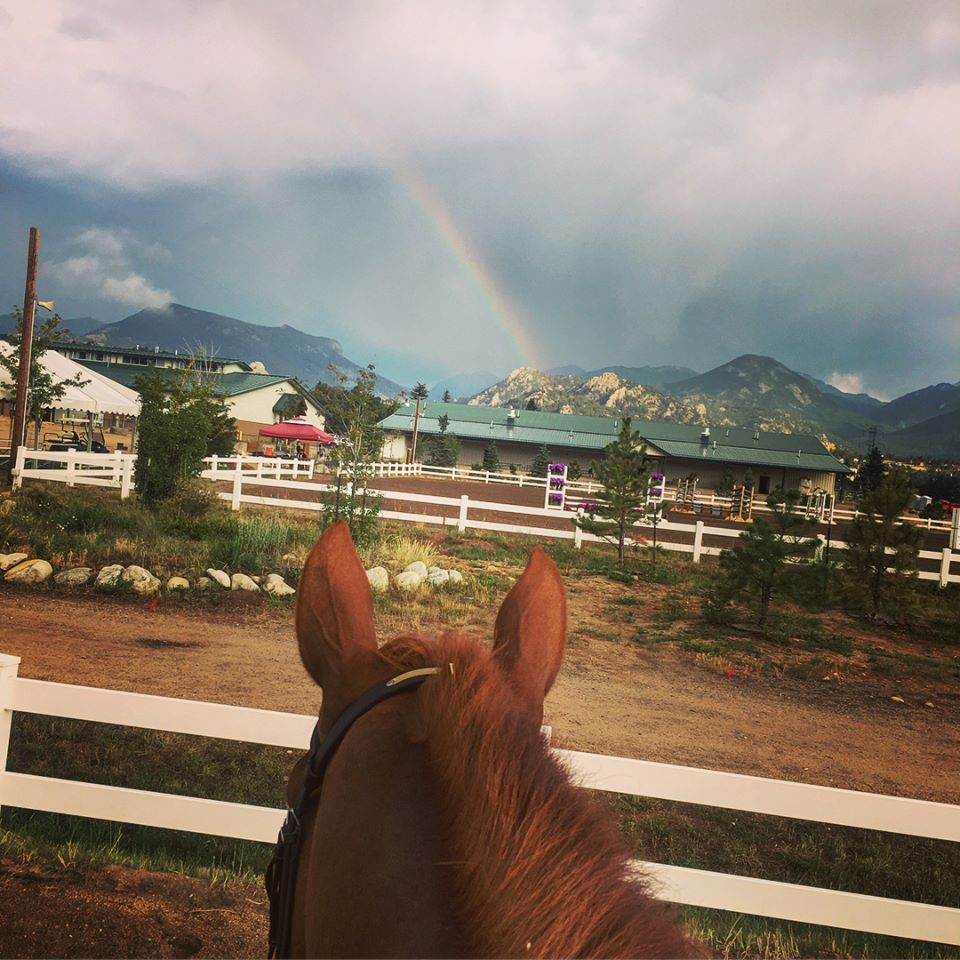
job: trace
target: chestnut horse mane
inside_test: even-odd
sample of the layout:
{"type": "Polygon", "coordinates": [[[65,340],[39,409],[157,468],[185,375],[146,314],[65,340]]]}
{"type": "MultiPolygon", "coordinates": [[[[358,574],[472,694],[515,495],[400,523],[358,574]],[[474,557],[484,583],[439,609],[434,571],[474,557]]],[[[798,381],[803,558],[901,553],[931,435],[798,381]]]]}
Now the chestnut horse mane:
{"type": "Polygon", "coordinates": [[[612,819],[587,792],[574,786],[562,765],[549,751],[536,721],[522,707],[492,656],[478,641],[450,633],[432,640],[402,636],[381,648],[381,655],[397,670],[436,665],[446,668],[418,691],[428,758],[449,855],[454,864],[456,896],[463,917],[471,917],[473,928],[464,932],[475,956],[689,956],[697,950],[677,929],[665,906],[651,898],[639,880],[630,877],[629,852],[612,819]]]}

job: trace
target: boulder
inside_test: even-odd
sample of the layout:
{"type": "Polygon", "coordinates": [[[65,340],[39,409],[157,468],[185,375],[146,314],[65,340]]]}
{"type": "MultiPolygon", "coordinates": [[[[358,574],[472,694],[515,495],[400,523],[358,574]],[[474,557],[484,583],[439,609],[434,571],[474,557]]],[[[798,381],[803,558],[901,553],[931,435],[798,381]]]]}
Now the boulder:
{"type": "Polygon", "coordinates": [[[12,553],[10,554],[0,554],[0,572],[4,572],[26,559],[29,556],[25,553],[12,553]]]}
{"type": "Polygon", "coordinates": [[[209,567],[206,571],[206,575],[225,589],[231,589],[231,579],[228,574],[221,570],[217,570],[209,567]]]}
{"type": "Polygon", "coordinates": [[[463,574],[457,570],[448,570],[448,582],[455,584],[462,584],[464,579],[463,574]]]}
{"type": "Polygon", "coordinates": [[[197,590],[204,591],[210,589],[214,585],[214,581],[210,578],[202,575],[198,580],[197,585],[197,590]]]}
{"type": "Polygon", "coordinates": [[[439,568],[431,568],[431,569],[427,577],[427,582],[434,586],[438,586],[447,582],[450,576],[449,571],[439,568]]]}
{"type": "Polygon", "coordinates": [[[296,593],[295,589],[287,584],[279,574],[273,573],[267,575],[263,582],[262,588],[266,593],[276,596],[288,596],[296,593]]]}
{"type": "Polygon", "coordinates": [[[414,591],[418,589],[423,582],[424,578],[420,573],[412,570],[406,570],[395,577],[395,584],[397,588],[403,591],[414,591]]]}
{"type": "Polygon", "coordinates": [[[189,589],[190,585],[189,581],[185,578],[177,576],[170,576],[163,587],[168,591],[185,590],[189,589]]]}
{"type": "Polygon", "coordinates": [[[124,569],[121,564],[114,564],[103,567],[99,572],[95,581],[95,586],[102,588],[108,588],[116,586],[119,581],[124,569]]]}
{"type": "Polygon", "coordinates": [[[85,567],[77,567],[63,570],[54,575],[53,579],[57,585],[66,586],[79,586],[87,583],[93,575],[93,569],[85,567]]]}
{"type": "Polygon", "coordinates": [[[259,592],[260,589],[250,576],[242,573],[236,573],[232,575],[230,582],[230,589],[234,591],[259,592]]]}
{"type": "Polygon", "coordinates": [[[427,566],[421,561],[413,561],[412,563],[408,564],[403,573],[412,572],[418,574],[421,578],[425,578],[427,576],[428,572],[427,566]]]}
{"type": "Polygon", "coordinates": [[[124,582],[129,583],[133,592],[142,595],[154,594],[160,589],[161,581],[146,569],[137,565],[130,565],[122,573],[120,579],[124,582]]]}
{"type": "Polygon", "coordinates": [[[53,569],[50,563],[41,559],[27,559],[9,568],[4,575],[4,579],[10,582],[32,584],[44,582],[52,575],[53,569]]]}
{"type": "Polygon", "coordinates": [[[389,586],[389,573],[383,566],[376,566],[366,571],[366,575],[371,588],[375,592],[384,592],[388,590],[389,586]]]}

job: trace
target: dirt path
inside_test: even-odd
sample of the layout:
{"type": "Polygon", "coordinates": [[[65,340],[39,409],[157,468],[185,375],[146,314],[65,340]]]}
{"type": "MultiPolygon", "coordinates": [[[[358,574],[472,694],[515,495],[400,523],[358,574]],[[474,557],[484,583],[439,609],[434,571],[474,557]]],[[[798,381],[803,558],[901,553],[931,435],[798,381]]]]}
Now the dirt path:
{"type": "MultiPolygon", "coordinates": [[[[559,680],[547,700],[546,719],[554,728],[554,744],[575,749],[951,802],[960,802],[960,779],[956,775],[960,738],[952,705],[928,709],[917,698],[900,704],[879,687],[876,692],[843,685],[725,675],[678,656],[674,647],[653,650],[619,642],[573,636],[559,680]]],[[[0,650],[21,656],[21,676],[302,713],[316,713],[320,696],[299,662],[289,613],[238,599],[235,606],[200,612],[107,600],[65,599],[6,590],[0,596],[0,622],[5,624],[0,650]]],[[[597,617],[610,586],[599,581],[580,582],[571,592],[571,624],[597,617]]],[[[470,630],[482,638],[491,636],[494,610],[489,621],[470,630]]]]}

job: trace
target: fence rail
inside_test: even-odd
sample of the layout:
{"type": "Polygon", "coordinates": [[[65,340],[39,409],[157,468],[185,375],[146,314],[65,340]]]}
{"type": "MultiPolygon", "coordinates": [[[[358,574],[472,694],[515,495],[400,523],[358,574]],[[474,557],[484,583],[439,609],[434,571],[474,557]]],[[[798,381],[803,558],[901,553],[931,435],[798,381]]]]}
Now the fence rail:
{"type": "Polygon", "coordinates": [[[16,461],[12,472],[13,488],[18,489],[25,479],[37,479],[65,483],[69,486],[86,485],[119,488],[121,499],[126,499],[132,490],[134,466],[137,455],[118,453],[91,453],[79,451],[49,451],[30,449],[20,445],[17,450],[16,461]]]}
{"type": "MultiPolygon", "coordinates": [[[[380,510],[380,516],[389,520],[435,525],[456,525],[458,531],[473,529],[571,541],[579,549],[583,543],[609,543],[603,538],[582,530],[571,522],[558,526],[546,526],[536,521],[564,519],[572,522],[573,512],[550,508],[471,499],[467,494],[457,497],[442,497],[402,491],[377,489],[373,491],[388,503],[392,501],[440,508],[436,512],[415,513],[391,509],[380,510]],[[485,518],[477,514],[494,514],[533,518],[533,523],[510,523],[485,518]]],[[[323,509],[322,495],[333,492],[333,486],[309,482],[264,478],[257,480],[236,469],[218,474],[219,480],[233,483],[230,491],[222,491],[218,496],[230,502],[233,510],[239,510],[242,504],[318,512],[323,509]],[[242,492],[249,485],[288,491],[302,496],[291,498],[242,492]]],[[[691,554],[693,562],[698,563],[703,555],[717,556],[739,538],[742,529],[708,526],[701,519],[692,524],[663,520],[657,526],[659,548],[691,554]],[[729,541],[722,546],[704,544],[705,537],[729,541]],[[661,539],[662,534],[678,535],[683,539],[661,539]]],[[[960,574],[952,571],[953,564],[960,561],[960,553],[946,546],[940,551],[920,551],[921,559],[937,561],[937,570],[919,570],[918,579],[937,582],[941,586],[960,582],[960,574]]],[[[654,531],[649,525],[640,524],[631,528],[632,543],[646,544],[654,531]]],[[[844,550],[848,546],[843,540],[831,539],[831,550],[844,550]]]]}
{"type": "MultiPolygon", "coordinates": [[[[285,810],[7,772],[6,761],[13,711],[40,714],[302,749],[306,749],[315,717],[18,678],[19,657],[0,654],[0,811],[3,805],[273,843],[285,810]]],[[[631,759],[558,750],[583,787],[834,824],[960,842],[960,806],[631,759]]],[[[895,936],[960,945],[960,909],[704,871],[670,865],[636,863],[651,875],[659,897],[679,903],[895,936]]]]}

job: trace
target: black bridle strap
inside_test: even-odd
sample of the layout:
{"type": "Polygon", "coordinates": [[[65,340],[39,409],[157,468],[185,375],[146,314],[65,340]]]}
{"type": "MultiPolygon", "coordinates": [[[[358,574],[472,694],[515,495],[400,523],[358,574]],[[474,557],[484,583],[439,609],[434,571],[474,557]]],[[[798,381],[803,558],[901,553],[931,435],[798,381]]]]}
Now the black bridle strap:
{"type": "Polygon", "coordinates": [[[303,781],[296,800],[289,809],[280,831],[272,860],[267,869],[265,883],[270,902],[269,957],[284,960],[289,954],[294,888],[304,816],[315,799],[326,769],[336,749],[354,722],[378,704],[398,694],[417,687],[430,677],[440,672],[438,666],[411,670],[371,687],[340,714],[324,738],[320,739],[319,720],[312,734],[303,781]]]}

